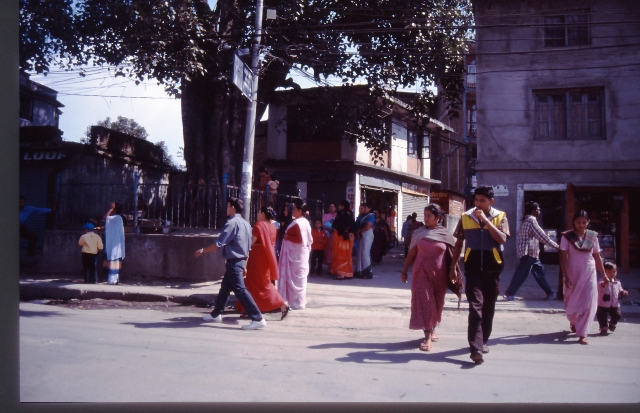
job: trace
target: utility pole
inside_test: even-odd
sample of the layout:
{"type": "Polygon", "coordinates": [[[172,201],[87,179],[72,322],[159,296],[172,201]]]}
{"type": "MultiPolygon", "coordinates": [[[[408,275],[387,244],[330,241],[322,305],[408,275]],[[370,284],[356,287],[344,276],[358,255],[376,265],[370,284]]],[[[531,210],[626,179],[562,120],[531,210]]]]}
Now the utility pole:
{"type": "Polygon", "coordinates": [[[247,115],[245,130],[245,137],[242,170],[242,175],[240,193],[240,197],[244,203],[244,209],[242,216],[245,220],[249,221],[250,217],[252,176],[253,167],[254,141],[256,121],[258,82],[259,78],[258,74],[259,64],[259,52],[261,40],[262,28],[263,6],[263,0],[257,0],[254,41],[251,54],[252,85],[251,94],[247,115]]]}

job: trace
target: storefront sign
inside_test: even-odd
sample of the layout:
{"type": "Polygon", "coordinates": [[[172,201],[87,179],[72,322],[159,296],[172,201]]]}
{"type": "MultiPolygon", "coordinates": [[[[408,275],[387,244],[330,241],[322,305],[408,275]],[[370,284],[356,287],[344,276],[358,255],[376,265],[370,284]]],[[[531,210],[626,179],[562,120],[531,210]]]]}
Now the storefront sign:
{"type": "Polygon", "coordinates": [[[509,193],[507,185],[493,185],[492,187],[494,191],[494,196],[509,196],[509,193]]]}
{"type": "Polygon", "coordinates": [[[407,183],[402,183],[402,192],[414,194],[418,195],[427,196],[429,195],[429,188],[416,185],[407,183]]]}
{"type": "Polygon", "coordinates": [[[356,195],[355,185],[352,181],[347,183],[346,195],[346,199],[350,202],[351,206],[351,209],[354,210],[355,200],[355,193],[356,195]]]}
{"type": "Polygon", "coordinates": [[[25,161],[32,161],[53,160],[60,160],[66,157],[66,154],[62,151],[54,150],[52,151],[26,151],[23,153],[22,160],[25,161]]]}

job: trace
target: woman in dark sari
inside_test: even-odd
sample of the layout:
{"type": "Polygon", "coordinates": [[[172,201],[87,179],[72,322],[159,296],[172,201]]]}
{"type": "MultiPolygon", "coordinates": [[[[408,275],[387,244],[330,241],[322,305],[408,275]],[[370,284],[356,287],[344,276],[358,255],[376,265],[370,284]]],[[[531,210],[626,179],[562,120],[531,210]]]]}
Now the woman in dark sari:
{"type": "Polygon", "coordinates": [[[378,219],[373,230],[374,237],[371,249],[371,259],[374,264],[377,264],[381,262],[383,256],[385,256],[388,249],[388,244],[391,239],[391,229],[386,221],[386,217],[384,213],[379,213],[378,219]]]}

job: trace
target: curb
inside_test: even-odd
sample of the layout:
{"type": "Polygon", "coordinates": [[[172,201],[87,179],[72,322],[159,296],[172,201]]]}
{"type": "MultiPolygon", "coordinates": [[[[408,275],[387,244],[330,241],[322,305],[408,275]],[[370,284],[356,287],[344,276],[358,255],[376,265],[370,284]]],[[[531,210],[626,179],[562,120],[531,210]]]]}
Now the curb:
{"type": "MultiPolygon", "coordinates": [[[[75,299],[82,300],[98,299],[115,300],[138,302],[171,302],[184,305],[210,305],[216,300],[217,294],[168,295],[160,294],[119,291],[101,291],[54,287],[35,284],[20,284],[20,301],[26,301],[46,299],[63,300],[75,299]]],[[[231,306],[235,305],[236,299],[232,294],[229,299],[227,305],[231,306]]]]}

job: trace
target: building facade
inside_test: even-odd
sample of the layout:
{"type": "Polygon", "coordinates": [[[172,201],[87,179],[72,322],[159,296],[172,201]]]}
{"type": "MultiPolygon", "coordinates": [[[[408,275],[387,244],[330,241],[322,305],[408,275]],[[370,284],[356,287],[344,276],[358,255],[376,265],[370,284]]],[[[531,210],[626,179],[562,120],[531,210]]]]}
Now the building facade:
{"type": "Polygon", "coordinates": [[[475,42],[468,42],[466,48],[464,60],[466,74],[464,80],[464,88],[462,93],[461,102],[457,117],[450,118],[448,111],[449,102],[440,97],[436,111],[437,119],[451,128],[453,132],[444,133],[442,138],[432,141],[432,178],[440,180],[442,184],[434,186],[437,190],[451,192],[453,196],[462,196],[469,200],[476,181],[476,175],[475,166],[477,153],[476,144],[477,131],[476,112],[476,71],[475,42]]]}
{"type": "MultiPolygon", "coordinates": [[[[526,201],[537,201],[542,207],[541,226],[551,234],[571,228],[572,214],[581,209],[590,212],[592,228],[600,233],[604,258],[617,262],[623,272],[639,264],[640,216],[631,212],[640,201],[640,118],[638,112],[640,97],[635,86],[640,79],[640,14],[637,2],[620,0],[543,1],[473,0],[477,31],[477,178],[478,185],[493,185],[500,190],[494,206],[508,213],[513,236],[518,231],[526,201]]],[[[515,242],[508,242],[506,246],[507,263],[515,264],[515,242]]],[[[551,260],[558,255],[549,250],[547,259],[551,260]]]]}
{"type": "MultiPolygon", "coordinates": [[[[334,125],[327,119],[324,132],[311,137],[297,132],[291,125],[291,112],[302,103],[288,98],[290,92],[282,92],[280,99],[270,103],[267,136],[267,154],[265,164],[280,182],[279,192],[290,193],[299,192],[302,198],[323,199],[325,207],[330,203],[337,203],[343,199],[349,200],[357,216],[357,206],[363,202],[372,202],[376,210],[385,213],[388,222],[394,232],[408,216],[415,211],[420,218],[428,201],[431,186],[440,182],[431,178],[430,153],[431,135],[452,130],[433,118],[425,128],[418,128],[411,118],[408,105],[399,99],[395,99],[391,109],[383,114],[388,124],[388,137],[391,149],[383,153],[381,159],[374,158],[363,143],[351,144],[344,130],[334,125]]],[[[316,93],[313,89],[301,93],[316,93]]]]}

